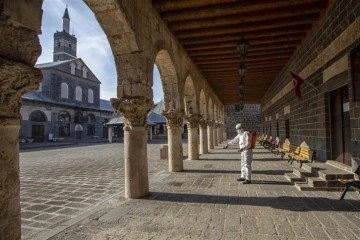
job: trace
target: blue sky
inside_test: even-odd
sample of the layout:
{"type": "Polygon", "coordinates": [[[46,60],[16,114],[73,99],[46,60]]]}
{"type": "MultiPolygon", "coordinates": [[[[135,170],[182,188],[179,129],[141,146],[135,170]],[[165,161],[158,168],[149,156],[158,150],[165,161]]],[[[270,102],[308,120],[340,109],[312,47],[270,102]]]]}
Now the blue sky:
{"type": "MultiPolygon", "coordinates": [[[[113,55],[107,38],[92,12],[82,0],[44,0],[43,4],[42,33],[39,37],[42,48],[42,53],[37,62],[40,63],[52,62],[53,58],[53,34],[57,31],[62,31],[62,18],[67,3],[70,19],[70,33],[75,35],[77,39],[77,57],[81,57],[91,70],[102,83],[100,93],[100,98],[108,100],[116,96],[117,76],[113,55]]],[[[158,70],[155,66],[154,73],[153,87],[154,95],[154,102],[160,101],[163,97],[162,87],[158,70]]]]}

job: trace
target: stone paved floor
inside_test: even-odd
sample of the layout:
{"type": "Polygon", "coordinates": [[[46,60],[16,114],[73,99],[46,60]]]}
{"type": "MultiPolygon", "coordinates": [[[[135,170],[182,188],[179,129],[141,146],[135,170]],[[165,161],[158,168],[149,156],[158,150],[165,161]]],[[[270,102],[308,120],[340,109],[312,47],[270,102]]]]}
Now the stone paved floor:
{"type": "MultiPolygon", "coordinates": [[[[284,160],[266,150],[259,147],[254,150],[253,181],[252,185],[244,185],[234,180],[238,177],[239,162],[235,147],[224,150],[219,147],[195,161],[184,160],[184,172],[170,174],[167,170],[167,161],[158,159],[160,144],[148,144],[151,195],[144,199],[128,200],[123,198],[123,181],[122,144],[107,144],[88,147],[82,147],[26,153],[21,153],[21,162],[23,234],[24,239],[166,239],[326,239],[360,239],[360,194],[350,191],[344,201],[339,201],[340,192],[300,192],[284,178],[284,173],[293,171],[291,166],[284,160]]],[[[184,155],[186,155],[186,147],[184,143],[184,155]]]]}

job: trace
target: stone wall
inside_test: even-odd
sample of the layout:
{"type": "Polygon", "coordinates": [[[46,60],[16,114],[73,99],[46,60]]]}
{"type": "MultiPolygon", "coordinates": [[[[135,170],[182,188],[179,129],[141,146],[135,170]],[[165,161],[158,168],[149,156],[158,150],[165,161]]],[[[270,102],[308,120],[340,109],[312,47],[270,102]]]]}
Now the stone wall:
{"type": "MultiPolygon", "coordinates": [[[[22,103],[23,105],[21,109],[22,123],[21,121],[22,126],[20,130],[19,135],[20,139],[25,138],[32,137],[32,125],[45,125],[45,133],[46,139],[50,132],[51,133],[58,137],[60,136],[59,127],[64,125],[69,124],[70,128],[70,136],[64,138],[70,140],[75,139],[75,112],[72,106],[68,107],[56,104],[46,103],[38,103],[31,101],[22,99],[22,103]],[[40,111],[44,113],[47,117],[47,122],[35,123],[37,122],[31,122],[29,118],[30,114],[34,111],[40,111]],[[65,111],[70,114],[70,122],[63,122],[59,121],[59,113],[65,111]]],[[[104,136],[103,125],[105,122],[110,120],[112,116],[113,112],[91,110],[87,110],[83,109],[83,113],[86,117],[89,114],[93,114],[96,120],[95,124],[95,136],[99,136],[101,138],[104,136]]],[[[87,123],[82,123],[83,129],[83,139],[92,138],[92,136],[87,134],[87,123]]]]}
{"type": "Polygon", "coordinates": [[[279,136],[281,140],[285,140],[285,122],[288,118],[290,125],[290,143],[299,144],[304,140],[316,152],[317,160],[324,161],[331,158],[331,132],[329,103],[330,92],[342,86],[347,86],[349,90],[351,127],[352,156],[358,158],[360,153],[359,146],[360,139],[359,118],[360,112],[359,103],[353,101],[352,91],[351,68],[349,63],[349,55],[352,49],[360,44],[360,1],[336,1],[333,6],[316,29],[307,39],[287,66],[272,85],[262,101],[262,132],[276,137],[276,124],[279,124],[279,136]],[[296,98],[291,80],[290,71],[297,73],[307,81],[301,88],[302,100],[296,98]]]}
{"type": "Polygon", "coordinates": [[[260,129],[261,119],[260,104],[245,104],[243,110],[241,111],[236,111],[235,105],[226,106],[225,108],[226,120],[225,119],[227,130],[226,128],[227,133],[227,137],[230,139],[236,136],[237,134],[235,130],[235,126],[237,123],[241,123],[245,125],[245,129],[250,130],[254,130],[259,133],[260,129]]]}

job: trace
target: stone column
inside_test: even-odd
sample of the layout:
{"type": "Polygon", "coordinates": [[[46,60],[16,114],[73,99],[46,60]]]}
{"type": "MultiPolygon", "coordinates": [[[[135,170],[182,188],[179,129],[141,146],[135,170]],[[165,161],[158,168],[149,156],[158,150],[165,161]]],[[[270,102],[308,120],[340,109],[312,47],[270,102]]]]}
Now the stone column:
{"type": "Polygon", "coordinates": [[[38,89],[38,84],[42,78],[40,70],[34,68],[24,64],[7,60],[0,58],[0,144],[0,220],[0,239],[21,239],[21,225],[20,202],[20,188],[19,165],[19,131],[21,126],[20,117],[20,100],[22,95],[30,91],[34,91],[38,89]]]}
{"type": "Polygon", "coordinates": [[[224,141],[227,141],[227,129],[225,128],[227,128],[225,124],[224,123],[223,133],[224,141]]]}
{"type": "Polygon", "coordinates": [[[109,125],[108,128],[108,139],[109,143],[112,143],[113,141],[112,133],[113,127],[109,125]]]}
{"type": "Polygon", "coordinates": [[[207,123],[207,131],[208,145],[208,149],[214,149],[213,136],[213,121],[209,120],[207,123]]]}
{"type": "Polygon", "coordinates": [[[220,123],[219,122],[217,130],[218,142],[219,144],[222,143],[222,124],[220,123]]]}
{"type": "Polygon", "coordinates": [[[214,146],[217,146],[218,144],[218,137],[217,132],[218,134],[217,130],[218,132],[218,124],[216,121],[213,126],[213,138],[214,146]]]}
{"type": "Polygon", "coordinates": [[[149,136],[149,140],[152,141],[153,140],[152,129],[153,131],[152,127],[153,129],[152,125],[150,125],[148,126],[149,136]]]}
{"type": "Polygon", "coordinates": [[[201,119],[199,123],[200,125],[200,154],[204,154],[208,153],[208,146],[207,129],[207,121],[203,119],[201,119]]]}
{"type": "Polygon", "coordinates": [[[188,122],[187,127],[188,125],[188,159],[191,160],[195,160],[199,159],[199,140],[198,142],[199,135],[198,137],[199,122],[201,118],[201,115],[197,114],[190,114],[186,116],[185,117],[185,118],[188,122]]]}
{"type": "Polygon", "coordinates": [[[153,108],[153,100],[135,99],[120,99],[112,98],[111,101],[113,107],[117,113],[122,113],[124,116],[124,157],[125,179],[125,198],[140,198],[148,195],[149,191],[148,169],[147,154],[147,118],[148,112],[153,108]]]}
{"type": "Polygon", "coordinates": [[[42,0],[31,4],[39,5],[33,8],[27,7],[21,8],[20,3],[11,1],[2,1],[0,15],[0,123],[0,239],[21,239],[20,187],[19,164],[19,130],[21,126],[20,118],[21,96],[28,92],[37,90],[42,77],[41,71],[33,67],[36,61],[41,52],[37,29],[40,33],[41,20],[41,8],[42,0]],[[40,24],[36,25],[36,20],[40,24]],[[26,17],[21,18],[22,14],[26,17]],[[28,17],[29,15],[37,17],[28,17]]]}
{"type": "Polygon", "coordinates": [[[162,111],[162,115],[165,116],[167,123],[168,148],[169,166],[169,172],[178,172],[183,171],[183,151],[182,144],[181,129],[183,120],[184,112],[183,110],[175,109],[171,109],[163,112],[162,111]]]}

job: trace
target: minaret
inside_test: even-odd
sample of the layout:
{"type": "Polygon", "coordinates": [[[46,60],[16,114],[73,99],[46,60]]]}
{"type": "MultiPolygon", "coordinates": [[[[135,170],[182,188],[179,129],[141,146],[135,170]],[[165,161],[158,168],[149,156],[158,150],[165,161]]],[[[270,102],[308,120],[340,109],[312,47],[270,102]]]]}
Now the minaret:
{"type": "Polygon", "coordinates": [[[74,35],[70,35],[70,19],[67,7],[66,8],[63,17],[63,29],[61,32],[57,31],[54,35],[54,45],[53,60],[54,62],[72,59],[77,59],[76,55],[77,41],[76,37],[74,35]]]}
{"type": "Polygon", "coordinates": [[[69,28],[70,30],[70,18],[69,16],[67,7],[66,7],[63,17],[63,31],[68,32],[66,33],[70,33],[69,28]]]}

